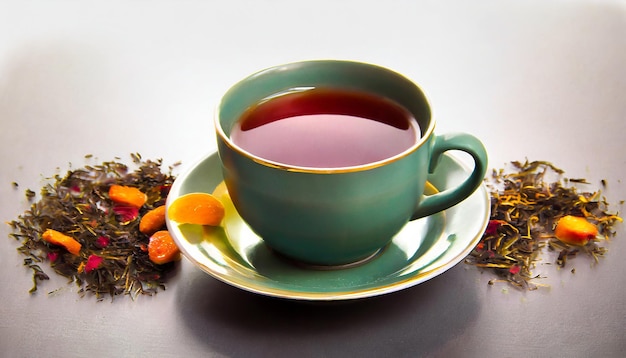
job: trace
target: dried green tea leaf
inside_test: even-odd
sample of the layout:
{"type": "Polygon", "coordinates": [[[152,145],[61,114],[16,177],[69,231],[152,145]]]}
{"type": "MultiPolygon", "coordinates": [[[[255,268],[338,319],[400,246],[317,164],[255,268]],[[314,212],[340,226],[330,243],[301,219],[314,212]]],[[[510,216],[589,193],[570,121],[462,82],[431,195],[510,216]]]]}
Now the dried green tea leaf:
{"type": "MultiPolygon", "coordinates": [[[[65,176],[54,175],[41,190],[41,199],[33,203],[30,209],[8,224],[14,229],[10,235],[22,243],[18,251],[25,256],[24,264],[34,271],[32,292],[37,291],[37,283],[48,278],[40,264],[48,262],[54,271],[76,283],[80,288],[79,293],[93,293],[99,300],[108,295],[112,297],[122,294],[134,297],[139,294],[152,294],[165,287],[165,280],[177,263],[158,265],[149,260],[147,249],[149,237],[139,231],[139,223],[143,214],[154,208],[165,204],[166,196],[174,180],[171,170],[165,174],[161,169],[162,160],[142,160],[140,154],[132,154],[132,159],[137,168],[131,171],[128,166],[120,162],[112,161],[68,171],[65,176]],[[147,195],[147,203],[138,209],[114,203],[108,196],[109,187],[115,184],[135,187],[147,195]],[[81,246],[78,255],[70,253],[62,246],[53,244],[42,239],[43,232],[49,229],[55,230],[76,240],[81,246]]],[[[30,191],[27,196],[34,199],[35,192],[30,191]]]]}
{"type": "Polygon", "coordinates": [[[584,217],[597,226],[601,237],[607,240],[615,234],[614,225],[623,221],[619,216],[608,211],[609,205],[599,192],[585,192],[579,193],[575,186],[564,186],[564,183],[589,184],[586,179],[570,179],[562,178],[563,170],[546,161],[520,162],[512,162],[514,170],[508,173],[504,169],[494,170],[488,184],[491,189],[491,215],[489,224],[480,242],[467,258],[465,263],[491,270],[499,276],[501,280],[491,280],[489,284],[503,281],[519,288],[534,290],[540,285],[533,281],[539,277],[531,273],[544,247],[559,252],[556,264],[563,267],[580,252],[592,257],[596,261],[607,252],[606,248],[599,245],[598,240],[592,240],[585,246],[574,246],[558,241],[554,235],[554,226],[561,217],[571,215],[584,217]],[[547,175],[555,176],[554,180],[545,179],[547,175]]]}

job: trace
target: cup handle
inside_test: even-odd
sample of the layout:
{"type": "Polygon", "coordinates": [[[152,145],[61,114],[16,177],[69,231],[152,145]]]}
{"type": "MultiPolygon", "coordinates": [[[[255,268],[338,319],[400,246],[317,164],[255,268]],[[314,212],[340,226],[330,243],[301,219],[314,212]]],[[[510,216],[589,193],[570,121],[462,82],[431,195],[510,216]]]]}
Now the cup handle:
{"type": "Polygon", "coordinates": [[[458,150],[463,151],[471,155],[475,164],[472,172],[468,178],[458,186],[432,195],[424,196],[415,211],[411,219],[412,220],[431,215],[451,207],[462,201],[473,193],[482,184],[487,168],[488,162],[488,158],[486,150],[483,144],[475,137],[471,135],[463,133],[452,133],[435,137],[434,143],[432,145],[432,153],[429,165],[429,173],[433,173],[440,161],[442,154],[449,150],[458,150]]]}

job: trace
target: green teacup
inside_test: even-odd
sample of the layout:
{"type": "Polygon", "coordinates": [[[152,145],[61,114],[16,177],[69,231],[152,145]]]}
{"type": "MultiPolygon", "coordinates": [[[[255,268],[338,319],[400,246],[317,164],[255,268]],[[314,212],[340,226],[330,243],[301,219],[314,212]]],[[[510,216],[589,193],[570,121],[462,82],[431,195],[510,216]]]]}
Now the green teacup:
{"type": "Polygon", "coordinates": [[[464,200],[482,183],[487,167],[487,154],[480,141],[469,134],[434,135],[435,124],[428,102],[420,88],[410,80],[391,70],[369,64],[346,61],[321,60],[292,63],[263,70],[244,79],[235,85],[224,96],[216,112],[216,126],[219,155],[222,163],[224,179],[236,209],[252,230],[258,234],[270,248],[287,257],[306,263],[318,265],[343,265],[367,259],[386,246],[408,221],[433,214],[446,209],[464,200]],[[277,94],[295,90],[293,89],[328,88],[359,92],[393,101],[406,109],[416,120],[421,133],[406,150],[384,159],[357,165],[334,167],[292,165],[266,158],[240,147],[230,136],[240,117],[260,102],[277,94]],[[465,181],[456,188],[428,196],[423,195],[428,173],[435,171],[441,154],[449,150],[459,150],[470,154],[475,162],[474,169],[465,181]]]}

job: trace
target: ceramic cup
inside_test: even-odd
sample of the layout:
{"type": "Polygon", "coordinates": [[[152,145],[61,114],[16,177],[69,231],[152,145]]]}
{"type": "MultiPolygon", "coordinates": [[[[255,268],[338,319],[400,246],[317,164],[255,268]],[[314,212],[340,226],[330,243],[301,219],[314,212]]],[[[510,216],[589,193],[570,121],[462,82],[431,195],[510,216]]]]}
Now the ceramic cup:
{"type": "Polygon", "coordinates": [[[427,100],[421,89],[407,78],[391,70],[371,64],[349,61],[319,60],[286,64],[263,70],[242,80],[225,93],[217,109],[215,121],[219,154],[225,182],[233,202],[239,214],[251,228],[274,251],[301,262],[317,265],[343,265],[358,262],[371,257],[388,244],[407,222],[442,211],[464,200],[482,183],[487,167],[487,154],[481,142],[471,135],[462,133],[434,135],[435,123],[427,100]],[[298,167],[270,161],[240,148],[230,138],[231,128],[247,108],[274,94],[298,87],[328,87],[363,91],[394,100],[411,112],[418,122],[422,135],[408,150],[387,159],[363,165],[343,168],[312,168],[298,167]],[[471,154],[475,166],[466,180],[457,187],[429,196],[423,195],[428,173],[436,170],[441,155],[448,150],[458,150],[471,154]]]}

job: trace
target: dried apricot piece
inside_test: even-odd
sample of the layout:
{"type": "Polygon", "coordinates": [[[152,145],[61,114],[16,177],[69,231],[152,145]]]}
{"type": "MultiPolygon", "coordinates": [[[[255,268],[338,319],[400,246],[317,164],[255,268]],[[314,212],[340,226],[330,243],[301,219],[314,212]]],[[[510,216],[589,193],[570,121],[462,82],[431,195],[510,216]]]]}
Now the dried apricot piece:
{"type": "Polygon", "coordinates": [[[218,226],[224,217],[225,211],[222,202],[212,195],[207,193],[189,193],[181,196],[174,200],[169,207],[167,213],[170,219],[179,223],[218,226]]]}
{"type": "Polygon", "coordinates": [[[170,234],[167,230],[162,230],[154,233],[149,240],[148,249],[149,259],[156,264],[164,264],[178,259],[180,255],[180,251],[170,234]]]}
{"type": "Polygon", "coordinates": [[[157,231],[165,226],[166,219],[165,221],[166,210],[165,206],[160,206],[147,212],[141,219],[139,225],[139,231],[147,235],[150,235],[157,231]]]}
{"type": "Polygon", "coordinates": [[[109,189],[109,198],[116,203],[128,205],[133,207],[140,208],[144,205],[147,200],[147,195],[139,190],[138,188],[113,184],[109,189]]]}
{"type": "Polygon", "coordinates": [[[75,255],[79,255],[81,244],[73,238],[58,231],[51,229],[47,229],[42,235],[43,240],[52,244],[62,246],[67,249],[67,251],[75,255]]]}
{"type": "Polygon", "coordinates": [[[582,217],[568,215],[561,218],[557,223],[554,231],[556,238],[565,243],[578,246],[585,246],[589,241],[594,239],[598,235],[598,231],[597,227],[586,219],[582,217]]]}

